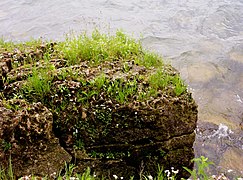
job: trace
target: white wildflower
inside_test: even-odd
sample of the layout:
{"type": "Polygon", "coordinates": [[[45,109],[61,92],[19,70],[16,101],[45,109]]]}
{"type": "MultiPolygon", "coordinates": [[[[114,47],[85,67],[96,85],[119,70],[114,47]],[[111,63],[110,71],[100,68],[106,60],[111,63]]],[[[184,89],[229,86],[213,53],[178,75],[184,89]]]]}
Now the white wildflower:
{"type": "Polygon", "coordinates": [[[73,180],[77,180],[79,179],[75,177],[71,177],[68,179],[73,180]]]}
{"type": "Polygon", "coordinates": [[[153,180],[153,178],[150,174],[148,177],[149,180],[153,180]]]}
{"type": "Polygon", "coordinates": [[[165,172],[167,177],[170,177],[170,171],[168,170],[163,171],[165,172]]]}
{"type": "Polygon", "coordinates": [[[113,175],[114,178],[117,179],[118,179],[118,176],[117,175],[113,175]]]}
{"type": "Polygon", "coordinates": [[[79,179],[75,177],[71,177],[68,179],[73,180],[77,180],[79,179]]]}
{"type": "Polygon", "coordinates": [[[214,179],[216,178],[216,175],[214,175],[210,176],[214,179]]]}
{"type": "Polygon", "coordinates": [[[176,174],[175,175],[179,173],[179,170],[173,170],[172,168],[172,173],[176,174]]]}

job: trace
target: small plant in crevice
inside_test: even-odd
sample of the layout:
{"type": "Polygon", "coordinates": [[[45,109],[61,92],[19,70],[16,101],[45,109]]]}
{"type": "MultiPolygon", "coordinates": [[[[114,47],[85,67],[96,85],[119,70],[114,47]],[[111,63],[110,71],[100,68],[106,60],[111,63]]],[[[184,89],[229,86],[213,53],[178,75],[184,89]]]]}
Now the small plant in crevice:
{"type": "Polygon", "coordinates": [[[196,163],[196,169],[192,170],[188,169],[187,167],[183,167],[184,169],[190,173],[193,178],[193,179],[197,180],[195,179],[202,179],[207,180],[212,179],[209,175],[207,171],[209,170],[209,166],[215,164],[207,159],[209,158],[207,158],[203,156],[200,157],[196,158],[195,157],[192,161],[196,163]]]}
{"type": "Polygon", "coordinates": [[[187,90],[187,86],[185,86],[184,82],[182,80],[179,76],[180,75],[175,75],[172,79],[172,80],[174,87],[174,91],[177,97],[178,96],[180,95],[187,90]]]}
{"type": "Polygon", "coordinates": [[[150,76],[148,81],[151,87],[156,90],[160,89],[164,89],[167,85],[168,86],[170,79],[170,78],[167,74],[163,73],[163,70],[159,69],[155,72],[155,73],[150,76]]]}
{"type": "Polygon", "coordinates": [[[121,159],[125,157],[129,157],[130,156],[130,152],[129,151],[125,152],[114,152],[110,151],[106,152],[98,152],[94,150],[93,150],[89,152],[88,153],[89,157],[103,159],[121,159]]]}
{"type": "Polygon", "coordinates": [[[10,142],[3,140],[2,140],[0,144],[0,149],[1,149],[5,152],[11,149],[12,145],[10,142]]]}
{"type": "Polygon", "coordinates": [[[142,65],[146,67],[146,68],[157,67],[162,67],[163,63],[164,64],[162,59],[158,54],[146,51],[145,52],[143,56],[138,58],[136,61],[139,65],[142,65]]]}
{"type": "Polygon", "coordinates": [[[102,90],[100,89],[105,88],[106,85],[108,81],[108,80],[104,74],[102,74],[98,76],[91,82],[91,85],[95,87],[99,90],[102,90]]]}
{"type": "Polygon", "coordinates": [[[178,173],[176,170],[174,174],[174,170],[172,167],[172,172],[173,170],[172,174],[170,170],[164,170],[162,166],[162,169],[159,164],[158,166],[157,173],[158,174],[154,177],[150,175],[144,175],[143,172],[140,176],[140,179],[143,180],[176,180],[176,174],[178,173]]]}
{"type": "Polygon", "coordinates": [[[121,78],[110,82],[108,86],[107,87],[107,92],[110,96],[115,98],[117,101],[118,102],[122,104],[126,102],[128,102],[126,101],[137,93],[137,83],[136,79],[130,80],[126,82],[127,81],[123,81],[125,80],[121,78]]]}
{"type": "Polygon", "coordinates": [[[54,77],[52,73],[52,70],[53,66],[49,66],[48,68],[39,69],[35,68],[32,69],[32,75],[29,76],[26,83],[23,85],[22,92],[27,99],[31,99],[36,100],[36,98],[39,100],[43,101],[45,96],[49,93],[51,89],[52,81],[54,77]]]}
{"type": "Polygon", "coordinates": [[[65,173],[62,177],[59,173],[59,175],[57,179],[60,180],[58,179],[62,180],[64,178],[68,180],[70,180],[71,177],[72,179],[73,172],[75,169],[75,165],[73,164],[69,164],[65,163],[65,173]]]}
{"type": "MultiPolygon", "coordinates": [[[[88,167],[85,171],[84,173],[80,174],[76,174],[76,178],[79,180],[94,180],[98,179],[98,178],[97,179],[95,174],[91,174],[91,169],[88,167]]],[[[99,178],[99,179],[103,180],[105,179],[103,178],[99,178]]]]}
{"type": "Polygon", "coordinates": [[[171,85],[176,96],[179,96],[186,91],[187,87],[185,86],[183,81],[182,80],[179,75],[169,75],[163,72],[163,70],[159,69],[156,72],[149,77],[148,81],[151,87],[151,91],[150,94],[155,95],[157,95],[157,91],[160,89],[163,90],[167,87],[171,85]]]}
{"type": "Polygon", "coordinates": [[[19,105],[15,104],[10,101],[6,101],[4,98],[2,101],[4,107],[11,110],[16,111],[20,109],[19,105]]]}
{"type": "Polygon", "coordinates": [[[8,167],[9,168],[5,169],[0,166],[0,180],[15,180],[15,176],[14,176],[12,164],[11,159],[11,155],[9,158],[8,167]]]}

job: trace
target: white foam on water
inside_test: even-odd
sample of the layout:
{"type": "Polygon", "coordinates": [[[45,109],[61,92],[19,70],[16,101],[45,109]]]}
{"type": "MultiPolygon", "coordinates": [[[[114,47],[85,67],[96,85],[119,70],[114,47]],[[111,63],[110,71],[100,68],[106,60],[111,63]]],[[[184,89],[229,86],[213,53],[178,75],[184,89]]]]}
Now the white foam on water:
{"type": "Polygon", "coordinates": [[[243,102],[240,96],[238,94],[236,95],[237,99],[237,102],[243,103],[243,102]]]}
{"type": "Polygon", "coordinates": [[[210,138],[214,137],[218,137],[219,139],[222,138],[227,137],[234,132],[230,130],[228,126],[225,125],[220,123],[218,128],[213,134],[209,136],[210,138]]]}

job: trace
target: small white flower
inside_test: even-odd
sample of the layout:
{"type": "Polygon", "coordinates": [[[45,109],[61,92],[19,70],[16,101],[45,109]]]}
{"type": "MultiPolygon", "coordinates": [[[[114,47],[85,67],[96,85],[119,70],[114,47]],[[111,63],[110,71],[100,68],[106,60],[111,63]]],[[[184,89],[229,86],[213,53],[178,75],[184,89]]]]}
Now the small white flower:
{"type": "Polygon", "coordinates": [[[70,177],[70,180],[78,180],[78,178],[74,177],[70,177]]]}
{"type": "Polygon", "coordinates": [[[54,171],[51,175],[52,176],[54,176],[58,173],[55,172],[54,171]]]}
{"type": "Polygon", "coordinates": [[[212,175],[212,179],[213,177],[215,180],[216,176],[217,175],[212,175]]]}
{"type": "Polygon", "coordinates": [[[120,179],[123,179],[123,177],[120,177],[120,179]]]}
{"type": "Polygon", "coordinates": [[[118,179],[118,176],[117,175],[113,175],[114,178],[117,179],[118,179]]]}
{"type": "Polygon", "coordinates": [[[230,169],[228,171],[229,173],[233,171],[234,170],[230,169]]]}
{"type": "Polygon", "coordinates": [[[168,178],[169,176],[170,178],[170,171],[169,170],[165,170],[165,172],[168,178]]]}
{"type": "Polygon", "coordinates": [[[179,170],[172,170],[172,173],[177,174],[178,174],[179,170]]]}
{"type": "Polygon", "coordinates": [[[149,180],[153,180],[153,178],[150,174],[148,177],[149,180]]]}
{"type": "Polygon", "coordinates": [[[70,177],[70,180],[78,180],[78,178],[74,177],[70,177]]]}

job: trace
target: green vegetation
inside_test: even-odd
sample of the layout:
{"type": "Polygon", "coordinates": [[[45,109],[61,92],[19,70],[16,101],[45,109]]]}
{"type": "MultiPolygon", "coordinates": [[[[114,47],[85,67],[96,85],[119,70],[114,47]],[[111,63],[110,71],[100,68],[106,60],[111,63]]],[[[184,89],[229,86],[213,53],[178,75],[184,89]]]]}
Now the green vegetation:
{"type": "Polygon", "coordinates": [[[160,67],[164,64],[163,63],[162,59],[158,54],[146,51],[145,51],[143,55],[144,56],[138,56],[136,59],[136,63],[139,63],[137,64],[142,65],[146,67],[146,68],[155,67],[160,67]]]}
{"type": "Polygon", "coordinates": [[[15,178],[13,172],[11,160],[11,156],[9,159],[9,165],[8,169],[2,169],[2,167],[0,167],[0,180],[15,180],[15,178]]]}
{"type": "MultiPolygon", "coordinates": [[[[213,163],[203,156],[202,156],[198,158],[194,158],[192,161],[196,162],[196,167],[193,171],[185,167],[184,167],[191,175],[191,176],[194,180],[198,179],[209,180],[213,180],[212,175],[208,174],[209,166],[214,164],[213,163]]],[[[87,167],[86,171],[81,174],[77,173],[74,173],[75,167],[74,165],[70,164],[65,164],[65,170],[63,174],[60,172],[57,177],[58,180],[64,179],[69,180],[75,177],[79,180],[103,180],[108,179],[104,177],[100,178],[96,177],[95,173],[93,174],[91,173],[91,169],[87,167]]],[[[179,172],[180,171],[176,170],[172,167],[171,170],[165,170],[159,166],[158,165],[157,176],[153,177],[150,175],[141,174],[140,176],[140,180],[174,180],[179,179],[176,177],[179,172]]],[[[7,169],[1,169],[0,167],[0,180],[5,180],[9,179],[10,180],[14,180],[15,178],[13,172],[11,161],[11,160],[9,162],[9,168],[7,169]]],[[[122,177],[119,177],[115,175],[113,175],[114,180],[115,179],[122,179],[122,177]]],[[[28,176],[35,180],[35,176],[28,176]]],[[[46,180],[50,179],[47,177],[42,178],[46,180]]],[[[130,179],[134,179],[132,176],[130,179]]],[[[182,180],[186,180],[184,179],[182,178],[182,180]]]]}
{"type": "Polygon", "coordinates": [[[29,76],[25,84],[23,85],[22,92],[23,93],[25,97],[30,98],[34,100],[38,100],[43,101],[46,96],[47,96],[51,89],[51,85],[53,78],[53,70],[56,68],[52,65],[46,66],[48,67],[37,69],[35,66],[32,70],[32,74],[30,75],[29,76]]]}
{"type": "Polygon", "coordinates": [[[58,44],[58,48],[59,52],[63,55],[63,58],[67,59],[69,65],[73,65],[78,64],[83,61],[88,61],[92,64],[96,65],[102,63],[100,62],[108,61],[128,59],[132,59],[136,56],[142,53],[142,48],[140,43],[124,34],[124,33],[118,30],[115,36],[110,36],[103,34],[96,30],[92,33],[91,38],[86,34],[70,38],[71,37],[66,38],[66,41],[58,44]]]}
{"type": "MultiPolygon", "coordinates": [[[[31,69],[27,81],[23,86],[22,94],[24,94],[24,97],[33,101],[43,101],[44,99],[49,93],[53,84],[53,80],[57,75],[57,79],[62,80],[73,80],[83,82],[84,80],[81,69],[73,70],[69,65],[79,65],[83,62],[87,62],[91,67],[88,68],[96,67],[106,62],[114,62],[123,69],[124,74],[128,74],[131,73],[132,66],[135,65],[144,66],[149,71],[154,71],[154,67],[156,72],[148,77],[150,78],[143,78],[144,80],[149,82],[150,88],[138,88],[138,82],[140,77],[133,77],[132,80],[121,78],[112,80],[104,74],[98,75],[90,82],[85,82],[90,88],[92,85],[92,93],[85,91],[80,93],[86,95],[86,99],[90,98],[93,95],[105,90],[110,96],[115,98],[121,104],[128,102],[130,101],[132,96],[137,95],[139,100],[147,99],[151,96],[157,96],[158,90],[166,91],[166,87],[171,86],[176,96],[179,96],[186,91],[186,87],[178,75],[171,75],[164,72],[162,59],[157,54],[149,52],[143,49],[140,42],[134,39],[129,37],[120,31],[117,31],[115,35],[105,35],[96,30],[89,36],[85,34],[78,36],[67,37],[65,41],[56,44],[50,42],[44,43],[40,40],[33,40],[28,42],[16,44],[12,42],[5,42],[0,39],[0,52],[9,51],[18,51],[10,55],[16,59],[17,64],[16,67],[23,65],[31,69]],[[64,59],[64,67],[57,72],[55,65],[50,62],[54,58],[59,58],[64,59]],[[39,67],[39,63],[35,63],[42,60],[44,67],[39,67]],[[132,61],[132,65],[128,63],[132,61]]],[[[10,79],[9,81],[14,81],[10,79]]]]}
{"type": "Polygon", "coordinates": [[[7,151],[11,149],[12,145],[11,143],[4,140],[2,140],[2,142],[0,144],[0,150],[7,151]]]}
{"type": "Polygon", "coordinates": [[[214,163],[210,161],[209,162],[207,157],[206,159],[204,156],[199,157],[201,158],[194,158],[192,161],[196,163],[196,165],[197,169],[191,170],[185,167],[183,168],[185,169],[190,173],[194,180],[195,179],[202,179],[207,180],[211,179],[207,172],[209,169],[209,165],[213,165],[214,163]]]}
{"type": "Polygon", "coordinates": [[[152,91],[151,93],[155,93],[160,89],[164,90],[166,88],[171,85],[176,96],[178,96],[185,92],[187,88],[184,84],[184,83],[181,79],[177,74],[172,76],[167,74],[162,71],[164,70],[158,69],[156,72],[149,77],[149,83],[151,87],[152,91]]]}
{"type": "Polygon", "coordinates": [[[126,82],[122,79],[117,79],[111,82],[110,83],[107,89],[107,93],[111,96],[116,98],[114,99],[118,100],[116,101],[122,104],[125,102],[127,102],[128,98],[131,97],[137,93],[137,83],[136,79],[130,80],[127,82],[126,82]]]}

